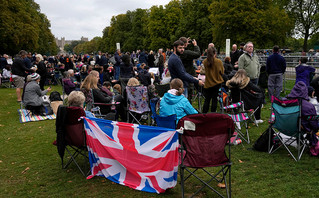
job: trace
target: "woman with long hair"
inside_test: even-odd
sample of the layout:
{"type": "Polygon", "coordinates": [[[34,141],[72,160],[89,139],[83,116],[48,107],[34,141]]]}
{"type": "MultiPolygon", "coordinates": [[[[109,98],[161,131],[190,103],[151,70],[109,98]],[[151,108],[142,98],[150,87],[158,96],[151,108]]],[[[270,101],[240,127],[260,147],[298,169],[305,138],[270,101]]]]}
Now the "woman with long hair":
{"type": "Polygon", "coordinates": [[[260,88],[250,81],[250,79],[247,74],[247,72],[243,69],[239,69],[236,73],[231,79],[226,82],[226,86],[231,89],[232,102],[235,103],[241,101],[245,102],[244,108],[245,106],[245,110],[253,109],[257,109],[255,113],[256,123],[258,124],[263,122],[263,120],[261,120],[261,111],[262,103],[264,99],[264,97],[263,93],[260,88]]]}
{"type": "Polygon", "coordinates": [[[219,89],[224,81],[222,76],[224,73],[224,69],[222,61],[217,58],[216,57],[216,49],[213,47],[209,47],[207,51],[207,57],[203,62],[203,64],[205,68],[205,76],[204,93],[205,99],[203,109],[203,113],[207,113],[209,109],[210,101],[212,101],[211,112],[216,112],[218,99],[217,100],[219,89]]]}

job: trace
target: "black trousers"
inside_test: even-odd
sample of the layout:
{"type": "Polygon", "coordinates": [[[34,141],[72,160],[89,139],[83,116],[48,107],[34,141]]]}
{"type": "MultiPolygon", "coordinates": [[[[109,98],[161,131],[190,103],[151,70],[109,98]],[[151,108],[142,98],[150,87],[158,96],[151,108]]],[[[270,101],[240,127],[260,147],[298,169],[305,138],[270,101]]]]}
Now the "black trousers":
{"type": "Polygon", "coordinates": [[[207,113],[209,109],[210,101],[212,101],[211,112],[216,112],[217,108],[218,97],[218,93],[221,86],[221,84],[219,84],[212,87],[206,88],[204,88],[204,93],[205,99],[203,107],[203,113],[207,113]]]}

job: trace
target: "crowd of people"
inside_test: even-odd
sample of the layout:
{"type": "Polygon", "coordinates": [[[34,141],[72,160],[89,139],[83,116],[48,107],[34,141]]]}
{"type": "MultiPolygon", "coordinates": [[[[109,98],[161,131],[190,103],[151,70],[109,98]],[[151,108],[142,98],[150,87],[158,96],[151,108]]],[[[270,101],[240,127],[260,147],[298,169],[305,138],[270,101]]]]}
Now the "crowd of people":
{"type": "MultiPolygon", "coordinates": [[[[89,111],[92,101],[102,103],[118,102],[126,105],[125,86],[146,86],[149,91],[149,98],[158,97],[154,85],[170,83],[170,88],[160,102],[160,114],[166,116],[176,113],[178,121],[183,116],[200,112],[192,106],[192,97],[194,92],[202,92],[205,98],[202,113],[216,112],[218,108],[218,96],[221,88],[231,91],[232,102],[244,101],[250,107],[257,110],[255,116],[258,123],[262,123],[261,113],[262,107],[265,102],[265,96],[271,98],[273,96],[280,98],[283,86],[283,76],[286,70],[285,58],[280,53],[279,46],[274,46],[271,54],[263,67],[267,74],[266,81],[267,87],[260,86],[263,82],[261,75],[262,66],[259,61],[259,57],[254,50],[254,44],[250,42],[240,44],[240,49],[233,43],[231,53],[223,61],[217,58],[217,51],[212,42],[202,54],[195,39],[182,37],[173,43],[173,49],[150,51],[140,50],[122,53],[119,48],[113,55],[99,52],[95,55],[75,55],[44,56],[35,53],[34,55],[23,50],[14,58],[12,65],[7,61],[9,55],[2,55],[0,62],[3,77],[11,77],[16,88],[17,102],[23,102],[28,107],[32,106],[36,111],[40,111],[41,102],[41,96],[50,92],[51,88],[44,89],[45,84],[56,83],[56,74],[63,74],[61,81],[65,94],[69,95],[74,91],[80,91],[84,93],[86,106],[89,111]],[[202,61],[198,58],[203,54],[207,57],[202,61]],[[266,96],[265,88],[269,89],[266,96]]],[[[308,100],[319,96],[319,78],[312,79],[316,69],[307,65],[307,57],[301,57],[299,65],[296,66],[296,85],[300,87],[303,82],[309,91],[308,100]]],[[[127,121],[125,105],[120,105],[116,107],[120,121],[127,121]]],[[[104,106],[100,109],[104,115],[111,112],[110,106],[104,106]]],[[[319,109],[318,100],[312,100],[312,104],[319,109]]],[[[293,94],[296,98],[297,91],[293,94]]]]}

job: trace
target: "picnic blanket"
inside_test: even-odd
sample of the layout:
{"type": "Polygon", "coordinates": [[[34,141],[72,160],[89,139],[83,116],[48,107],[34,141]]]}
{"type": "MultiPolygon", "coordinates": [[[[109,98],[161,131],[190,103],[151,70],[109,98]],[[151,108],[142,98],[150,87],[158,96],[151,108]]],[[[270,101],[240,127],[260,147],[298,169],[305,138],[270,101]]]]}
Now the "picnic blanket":
{"type": "Polygon", "coordinates": [[[22,123],[34,121],[38,121],[52,119],[56,119],[56,115],[54,114],[45,116],[35,115],[31,114],[33,113],[29,113],[29,110],[23,109],[18,109],[18,111],[20,123],[22,123]]]}

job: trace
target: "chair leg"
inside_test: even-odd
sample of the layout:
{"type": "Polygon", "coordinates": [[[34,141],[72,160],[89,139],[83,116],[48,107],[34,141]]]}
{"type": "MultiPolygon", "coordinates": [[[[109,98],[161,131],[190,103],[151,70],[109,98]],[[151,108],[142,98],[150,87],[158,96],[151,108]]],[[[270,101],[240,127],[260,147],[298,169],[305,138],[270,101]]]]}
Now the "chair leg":
{"type": "Polygon", "coordinates": [[[184,198],[184,167],[180,167],[180,172],[181,184],[182,198],[184,198]]]}

